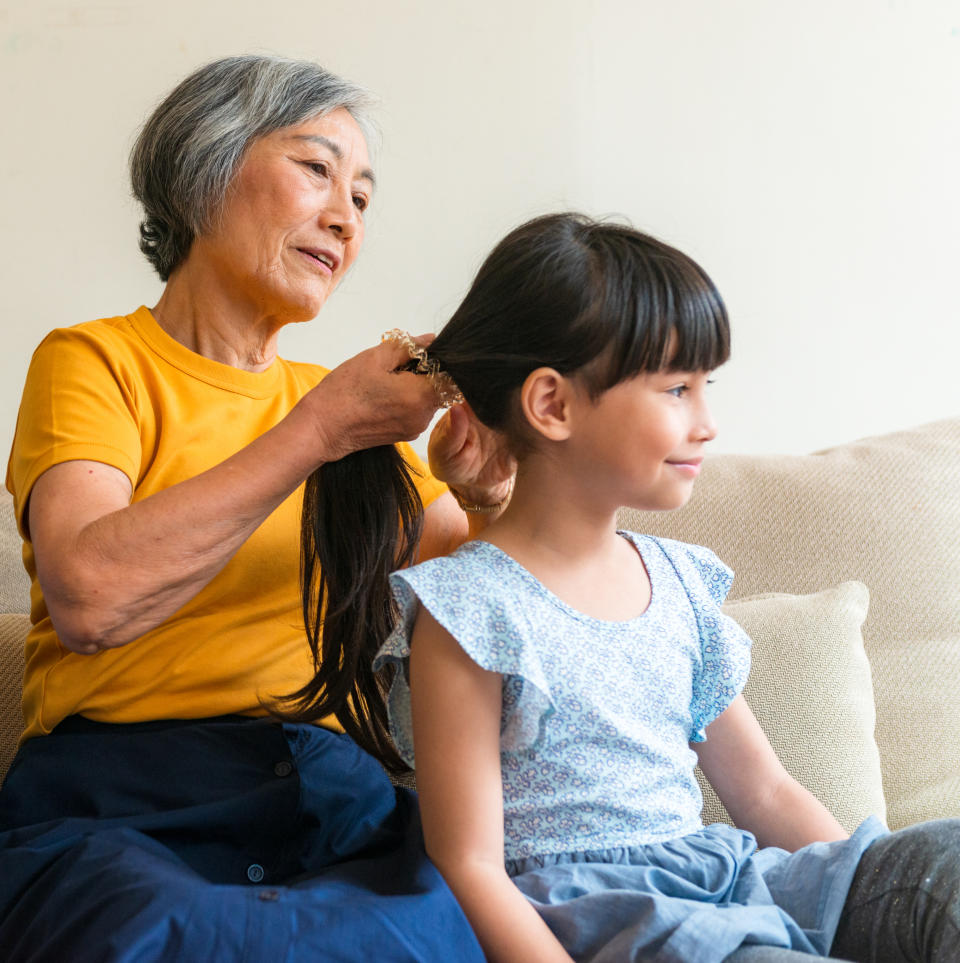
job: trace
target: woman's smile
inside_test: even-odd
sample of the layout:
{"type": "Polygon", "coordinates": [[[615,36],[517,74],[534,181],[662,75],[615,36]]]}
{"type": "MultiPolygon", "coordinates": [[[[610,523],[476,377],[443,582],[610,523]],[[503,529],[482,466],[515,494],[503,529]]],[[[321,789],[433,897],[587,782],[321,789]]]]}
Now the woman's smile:
{"type": "Polygon", "coordinates": [[[300,247],[296,249],[304,255],[318,267],[321,269],[321,273],[333,276],[340,264],[341,260],[339,257],[328,250],[300,247]]]}

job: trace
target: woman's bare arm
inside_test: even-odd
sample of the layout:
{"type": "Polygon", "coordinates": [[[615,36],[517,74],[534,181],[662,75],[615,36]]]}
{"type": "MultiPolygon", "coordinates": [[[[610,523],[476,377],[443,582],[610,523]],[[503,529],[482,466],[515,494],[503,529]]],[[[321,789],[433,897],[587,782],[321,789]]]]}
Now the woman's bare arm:
{"type": "Polygon", "coordinates": [[[448,554],[469,538],[470,534],[467,517],[450,494],[444,493],[434,500],[425,510],[423,530],[416,559],[422,561],[448,554]]]}
{"type": "Polygon", "coordinates": [[[204,588],[269,514],[323,462],[337,459],[357,449],[414,438],[426,427],[435,408],[434,393],[424,378],[393,371],[406,357],[395,345],[379,345],[338,366],[300,401],[283,421],[234,455],[204,473],[133,503],[130,482],[120,470],[96,462],[72,461],[52,467],[37,480],[29,497],[28,525],[36,559],[38,576],[52,621],[62,644],[76,652],[90,653],[128,643],[161,623],[204,588]]]}
{"type": "Polygon", "coordinates": [[[509,878],[504,868],[503,811],[499,749],[502,676],[480,669],[428,612],[421,610],[413,634],[410,676],[418,787],[427,851],[461,904],[489,961],[544,963],[570,963],[570,958],[537,913],[509,878]]]}

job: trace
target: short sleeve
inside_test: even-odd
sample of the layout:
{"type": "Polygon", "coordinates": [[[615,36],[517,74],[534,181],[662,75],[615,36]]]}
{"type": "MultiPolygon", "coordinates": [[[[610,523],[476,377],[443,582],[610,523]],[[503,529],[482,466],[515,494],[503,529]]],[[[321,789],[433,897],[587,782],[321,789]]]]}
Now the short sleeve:
{"type": "Polygon", "coordinates": [[[133,391],[101,346],[81,328],[56,329],[43,340],[34,353],[26,378],[6,480],[8,490],[14,495],[18,524],[22,522],[22,513],[33,485],[39,476],[53,465],[77,459],[103,462],[121,470],[135,486],[140,464],[141,442],[135,411],[133,391]]]}
{"type": "Polygon", "coordinates": [[[396,572],[390,577],[394,595],[400,610],[399,622],[374,659],[375,672],[390,664],[398,666],[387,699],[391,733],[400,756],[412,767],[414,760],[407,668],[412,634],[419,607],[423,605],[479,667],[504,676],[501,724],[501,750],[506,753],[519,752],[535,747],[542,738],[544,725],[554,711],[547,671],[536,649],[524,641],[532,635],[521,591],[509,591],[509,573],[498,579],[495,558],[484,557],[482,565],[476,558],[478,543],[469,543],[459,553],[396,572]]]}
{"type": "Polygon", "coordinates": [[[727,595],[733,580],[733,572],[708,548],[663,539],[659,541],[664,552],[672,562],[690,602],[697,625],[700,645],[699,662],[694,667],[690,708],[691,724],[690,742],[706,742],[705,727],[725,711],[742,690],[749,675],[751,639],[735,621],[721,611],[720,607],[727,595]]]}
{"type": "Polygon", "coordinates": [[[396,670],[387,695],[387,706],[390,734],[399,755],[408,766],[415,769],[415,760],[410,693],[407,675],[410,653],[410,641],[418,610],[418,603],[415,593],[405,581],[392,576],[391,581],[394,597],[399,606],[400,617],[393,631],[376,654],[373,665],[375,672],[380,672],[388,666],[393,666],[396,670]]]}
{"type": "Polygon", "coordinates": [[[719,607],[725,601],[733,581],[734,573],[716,554],[709,549],[699,545],[684,544],[683,549],[698,572],[703,585],[706,589],[714,603],[719,607]]]}

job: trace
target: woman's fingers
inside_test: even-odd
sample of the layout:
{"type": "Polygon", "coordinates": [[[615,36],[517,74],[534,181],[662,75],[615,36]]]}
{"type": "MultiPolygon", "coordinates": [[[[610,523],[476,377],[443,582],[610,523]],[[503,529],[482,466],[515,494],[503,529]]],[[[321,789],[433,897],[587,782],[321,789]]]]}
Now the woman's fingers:
{"type": "MultiPolygon", "coordinates": [[[[388,340],[381,343],[370,350],[383,360],[384,370],[392,372],[405,366],[411,359],[408,349],[404,345],[388,340]]],[[[367,352],[362,352],[356,358],[361,358],[367,352]]]]}
{"type": "Polygon", "coordinates": [[[345,361],[330,372],[318,387],[316,417],[326,443],[338,457],[360,449],[416,438],[426,429],[438,406],[435,392],[427,377],[398,370],[410,359],[406,349],[394,343],[384,342],[345,361]]]}
{"type": "MultiPolygon", "coordinates": [[[[389,352],[391,358],[396,359],[391,371],[404,366],[412,359],[408,348],[405,344],[389,339],[380,343],[374,350],[389,352]]],[[[411,336],[411,340],[420,347],[427,348],[436,338],[435,333],[426,333],[415,336],[411,336]]]]}
{"type": "Polygon", "coordinates": [[[428,445],[428,456],[431,466],[431,471],[436,475],[434,463],[442,470],[461,453],[466,442],[469,430],[469,421],[461,406],[457,405],[450,408],[438,422],[431,435],[428,445]]]}
{"type": "Polygon", "coordinates": [[[370,412],[370,417],[382,420],[385,430],[392,421],[405,432],[399,440],[408,440],[417,436],[427,428],[438,407],[436,392],[427,378],[408,372],[392,372],[386,381],[377,385],[378,391],[370,412]]]}
{"type": "Polygon", "coordinates": [[[450,409],[440,421],[432,433],[428,447],[428,460],[432,474],[478,504],[494,504],[504,499],[512,486],[512,478],[516,470],[516,462],[510,454],[503,434],[483,425],[465,403],[450,409]]]}

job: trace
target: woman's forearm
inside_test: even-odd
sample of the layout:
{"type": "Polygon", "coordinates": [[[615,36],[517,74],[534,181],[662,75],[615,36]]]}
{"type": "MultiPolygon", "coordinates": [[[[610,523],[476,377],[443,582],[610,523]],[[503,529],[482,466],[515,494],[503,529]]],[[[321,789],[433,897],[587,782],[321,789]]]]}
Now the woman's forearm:
{"type": "Polygon", "coordinates": [[[322,460],[322,453],[303,430],[304,414],[294,409],[288,418],[219,465],[139,501],[129,503],[129,481],[115,469],[91,462],[68,462],[54,467],[39,479],[32,492],[29,511],[39,579],[50,616],[62,644],[75,651],[88,653],[125,644],[150,631],[188,602],[220,572],[250,535],[322,460]]]}

